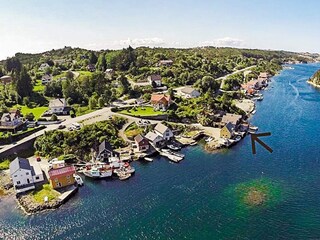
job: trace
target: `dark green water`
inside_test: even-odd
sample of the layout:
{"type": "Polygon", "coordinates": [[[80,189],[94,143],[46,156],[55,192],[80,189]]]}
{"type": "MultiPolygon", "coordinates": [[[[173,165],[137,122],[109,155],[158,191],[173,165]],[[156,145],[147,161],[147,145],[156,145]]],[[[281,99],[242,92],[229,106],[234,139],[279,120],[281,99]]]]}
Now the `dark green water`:
{"type": "Polygon", "coordinates": [[[252,122],[259,127],[259,132],[268,131],[272,132],[272,136],[264,139],[275,151],[271,154],[259,147],[257,155],[253,156],[249,137],[233,148],[218,154],[206,154],[200,146],[187,148],[183,150],[187,158],[180,164],[172,164],[161,157],[152,163],[135,163],[136,173],[134,177],[125,182],[115,181],[86,181],[84,186],[74,198],[58,210],[29,217],[25,216],[16,206],[15,202],[9,199],[0,200],[0,239],[179,239],[320,239],[320,153],[319,149],[320,115],[320,92],[307,84],[306,80],[318,69],[320,65],[295,65],[293,70],[285,70],[280,75],[273,78],[272,88],[265,92],[264,101],[258,103],[256,115],[252,118],[252,122]],[[239,184],[263,178],[275,183],[278,189],[272,202],[256,208],[248,208],[237,200],[232,191],[239,184]]]}

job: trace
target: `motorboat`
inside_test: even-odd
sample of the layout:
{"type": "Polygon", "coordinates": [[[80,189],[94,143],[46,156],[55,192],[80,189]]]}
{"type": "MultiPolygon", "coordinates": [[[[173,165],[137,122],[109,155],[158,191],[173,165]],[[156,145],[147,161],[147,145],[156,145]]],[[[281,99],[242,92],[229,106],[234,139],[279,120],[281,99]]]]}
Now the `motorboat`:
{"type": "Polygon", "coordinates": [[[236,142],[238,142],[242,139],[241,136],[237,136],[234,140],[236,142]]]}
{"type": "Polygon", "coordinates": [[[149,162],[152,162],[153,160],[153,158],[148,157],[144,157],[144,161],[145,160],[149,162]]]}
{"type": "Polygon", "coordinates": [[[75,174],[73,175],[75,180],[79,186],[83,186],[84,184],[83,180],[82,180],[81,176],[77,175],[79,174],[75,174]]]}
{"type": "Polygon", "coordinates": [[[112,175],[112,168],[110,168],[110,166],[104,163],[96,163],[94,164],[87,164],[85,169],[83,172],[85,176],[92,178],[102,178],[111,177],[112,175]]]}
{"type": "Polygon", "coordinates": [[[205,142],[209,143],[210,142],[214,139],[211,137],[209,137],[205,139],[205,142]]]}
{"type": "Polygon", "coordinates": [[[181,150],[181,147],[176,146],[172,144],[167,145],[168,148],[175,151],[181,150]]]}

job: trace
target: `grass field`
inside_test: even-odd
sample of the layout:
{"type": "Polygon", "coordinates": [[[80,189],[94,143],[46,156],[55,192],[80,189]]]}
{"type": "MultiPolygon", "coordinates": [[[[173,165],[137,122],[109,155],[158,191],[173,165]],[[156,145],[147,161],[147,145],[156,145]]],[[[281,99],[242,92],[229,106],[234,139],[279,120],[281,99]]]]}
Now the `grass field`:
{"type": "Polygon", "coordinates": [[[75,71],[77,72],[81,75],[79,76],[86,76],[91,77],[92,76],[92,72],[88,71],[75,71]]]}
{"type": "Polygon", "coordinates": [[[24,116],[29,113],[33,113],[35,117],[35,119],[38,119],[47,109],[48,111],[48,107],[42,107],[30,108],[26,106],[18,105],[17,105],[12,108],[18,109],[16,108],[21,108],[21,111],[24,116]]]}
{"type": "Polygon", "coordinates": [[[0,170],[4,170],[9,169],[10,161],[11,160],[5,160],[2,162],[0,162],[0,170]]]}
{"type": "Polygon", "coordinates": [[[152,108],[154,107],[135,107],[137,108],[133,108],[130,110],[124,110],[120,112],[120,113],[132,116],[154,116],[163,115],[166,113],[161,111],[156,111],[152,108]]]}
{"type": "Polygon", "coordinates": [[[136,123],[132,123],[132,124],[128,126],[128,127],[125,131],[125,135],[130,139],[135,139],[133,138],[139,134],[143,133],[143,129],[139,127],[138,127],[136,123]]]}
{"type": "Polygon", "coordinates": [[[49,202],[58,198],[60,194],[60,193],[53,189],[52,188],[50,184],[44,184],[42,189],[37,191],[34,191],[32,194],[35,201],[40,203],[44,203],[44,198],[47,197],[49,202]]]}
{"type": "Polygon", "coordinates": [[[45,88],[45,87],[46,86],[42,85],[42,81],[41,80],[37,80],[36,83],[37,84],[33,87],[33,91],[36,92],[43,92],[45,88]]]}

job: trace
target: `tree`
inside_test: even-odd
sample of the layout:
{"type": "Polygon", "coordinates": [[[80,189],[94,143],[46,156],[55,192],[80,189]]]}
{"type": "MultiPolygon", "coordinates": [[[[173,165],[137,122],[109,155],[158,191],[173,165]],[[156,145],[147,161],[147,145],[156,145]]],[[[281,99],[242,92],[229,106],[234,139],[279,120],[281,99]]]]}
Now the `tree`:
{"type": "Polygon", "coordinates": [[[72,80],[74,77],[74,75],[71,71],[67,71],[65,75],[67,76],[65,77],[69,80],[72,80]]]}
{"type": "Polygon", "coordinates": [[[5,61],[5,65],[4,65],[7,72],[10,72],[15,71],[19,73],[22,69],[22,65],[19,59],[15,57],[11,58],[9,58],[5,61]]]}
{"type": "Polygon", "coordinates": [[[16,83],[16,90],[18,94],[20,97],[21,98],[29,96],[31,96],[33,88],[32,84],[32,80],[27,71],[25,67],[23,67],[19,76],[16,83]]]}
{"type": "Polygon", "coordinates": [[[28,121],[33,121],[35,117],[33,113],[27,113],[25,117],[28,121]]]}
{"type": "Polygon", "coordinates": [[[105,107],[104,106],[104,101],[103,97],[99,97],[98,102],[98,106],[101,108],[105,107]]]}
{"type": "Polygon", "coordinates": [[[103,73],[106,69],[107,64],[106,63],[106,59],[105,54],[101,53],[99,56],[98,61],[97,59],[96,69],[100,71],[103,71],[103,73]]]}
{"type": "Polygon", "coordinates": [[[89,56],[89,60],[90,64],[96,64],[98,59],[96,55],[95,56],[94,52],[91,51],[89,56]]]}
{"type": "Polygon", "coordinates": [[[57,121],[58,119],[57,115],[56,114],[52,114],[51,118],[49,119],[52,121],[57,121]]]}
{"type": "Polygon", "coordinates": [[[89,109],[91,110],[96,108],[97,106],[97,102],[95,97],[91,97],[89,100],[89,109]]]}

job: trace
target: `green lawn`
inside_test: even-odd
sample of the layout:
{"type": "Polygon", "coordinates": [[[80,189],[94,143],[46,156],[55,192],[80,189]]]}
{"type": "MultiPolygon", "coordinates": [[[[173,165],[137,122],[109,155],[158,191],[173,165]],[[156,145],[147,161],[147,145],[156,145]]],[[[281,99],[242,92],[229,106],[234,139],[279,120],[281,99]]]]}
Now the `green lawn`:
{"type": "Polygon", "coordinates": [[[48,107],[40,107],[30,108],[26,106],[19,105],[15,105],[17,106],[12,107],[16,109],[21,108],[21,111],[24,116],[28,113],[33,113],[35,117],[35,119],[38,119],[45,111],[49,109],[48,107]]]}
{"type": "Polygon", "coordinates": [[[128,126],[128,127],[125,131],[125,135],[130,139],[135,139],[133,138],[139,134],[143,133],[143,128],[138,127],[136,123],[132,123],[132,124],[128,126]]]}
{"type": "Polygon", "coordinates": [[[42,85],[42,81],[41,80],[37,80],[36,83],[37,84],[33,87],[33,91],[36,92],[43,92],[45,88],[45,87],[46,86],[42,85]]]}
{"type": "Polygon", "coordinates": [[[32,194],[35,201],[40,203],[44,203],[44,198],[47,197],[49,202],[58,198],[60,194],[60,193],[53,189],[52,188],[50,184],[44,184],[42,189],[37,191],[34,191],[32,194]]]}
{"type": "Polygon", "coordinates": [[[154,107],[137,107],[127,110],[122,110],[120,113],[129,115],[134,116],[154,116],[163,115],[166,113],[161,111],[156,111],[152,108],[154,107]]]}
{"type": "Polygon", "coordinates": [[[78,76],[84,76],[91,77],[92,76],[92,72],[88,71],[75,71],[77,72],[81,75],[78,76]]]}
{"type": "Polygon", "coordinates": [[[8,160],[4,160],[3,162],[0,162],[0,170],[4,170],[9,169],[10,161],[11,160],[6,159],[8,160]]]}

